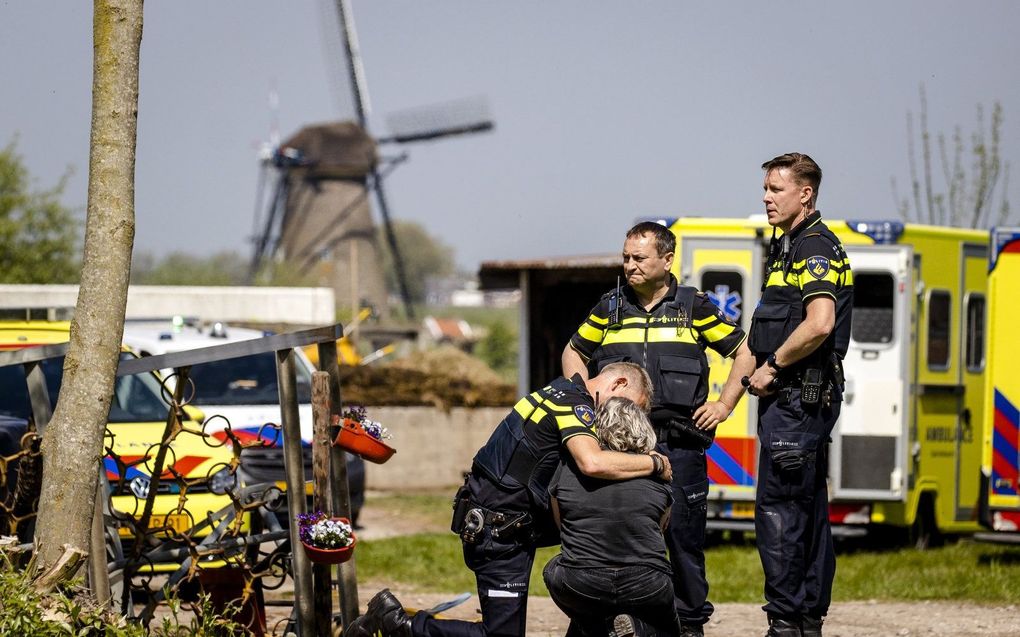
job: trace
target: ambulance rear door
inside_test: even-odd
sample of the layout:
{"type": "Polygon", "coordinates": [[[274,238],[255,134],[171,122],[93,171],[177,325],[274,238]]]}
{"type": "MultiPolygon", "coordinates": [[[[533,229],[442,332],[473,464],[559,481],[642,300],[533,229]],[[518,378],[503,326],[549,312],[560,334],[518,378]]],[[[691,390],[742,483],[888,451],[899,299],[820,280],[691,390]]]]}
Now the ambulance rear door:
{"type": "Polygon", "coordinates": [[[834,431],[831,451],[830,474],[834,500],[903,500],[906,494],[908,442],[911,336],[912,311],[914,302],[913,251],[910,245],[846,245],[854,277],[854,302],[850,345],[844,362],[846,386],[840,417],[834,431]]]}
{"type": "Polygon", "coordinates": [[[1020,311],[1020,228],[995,228],[992,233],[991,256],[989,267],[986,373],[983,437],[983,473],[988,477],[986,522],[996,531],[1020,532],[1020,340],[1017,336],[1017,324],[1020,311]]]}
{"type": "MultiPolygon", "coordinates": [[[[761,239],[753,235],[739,236],[682,236],[680,242],[681,282],[701,289],[717,305],[727,318],[734,321],[746,331],[750,328],[751,317],[760,292],[764,248],[761,239]]],[[[754,489],[757,453],[756,419],[757,409],[756,398],[745,396],[728,419],[719,426],[715,442],[706,452],[711,491],[710,498],[723,501],[712,506],[722,506],[721,510],[710,511],[710,517],[749,519],[753,516],[754,489]]],[[[732,361],[708,349],[707,353],[710,366],[710,384],[709,401],[717,399],[730,371],[732,361]]]]}

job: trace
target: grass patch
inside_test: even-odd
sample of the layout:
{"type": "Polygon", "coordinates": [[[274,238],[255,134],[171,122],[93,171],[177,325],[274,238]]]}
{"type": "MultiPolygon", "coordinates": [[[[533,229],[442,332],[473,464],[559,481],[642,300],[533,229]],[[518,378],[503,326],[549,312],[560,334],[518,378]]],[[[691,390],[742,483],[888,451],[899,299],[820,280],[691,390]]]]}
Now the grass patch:
{"type": "Polygon", "coordinates": [[[421,522],[423,526],[422,531],[430,532],[449,528],[452,511],[452,500],[455,489],[450,489],[442,492],[386,494],[370,494],[366,499],[366,507],[383,510],[404,517],[412,518],[421,522]]]}
{"type": "MultiPolygon", "coordinates": [[[[836,580],[833,595],[836,601],[870,600],[895,601],[943,600],[966,601],[988,604],[1020,604],[1020,548],[976,543],[964,540],[952,545],[922,552],[911,549],[877,552],[859,550],[838,555],[836,580]]],[[[475,581],[472,573],[464,566],[460,540],[451,533],[407,536],[359,543],[358,564],[359,577],[405,586],[423,592],[475,592],[475,581]]],[[[763,603],[763,576],[757,552],[753,545],[725,545],[711,548],[706,552],[707,570],[711,588],[710,599],[715,602],[763,603]]],[[[541,572],[547,561],[559,551],[558,546],[538,550],[531,578],[531,595],[548,596],[541,572]]]]}

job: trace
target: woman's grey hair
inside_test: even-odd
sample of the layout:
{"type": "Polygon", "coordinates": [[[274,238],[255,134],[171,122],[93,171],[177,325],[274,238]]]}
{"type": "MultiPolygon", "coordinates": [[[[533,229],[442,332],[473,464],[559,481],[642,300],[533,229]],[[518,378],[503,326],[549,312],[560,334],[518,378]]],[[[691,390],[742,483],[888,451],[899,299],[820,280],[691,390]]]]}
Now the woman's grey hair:
{"type": "Polygon", "coordinates": [[[614,451],[646,453],[652,450],[656,443],[656,436],[646,413],[634,401],[621,397],[611,397],[598,408],[594,423],[595,429],[601,441],[606,448],[614,451]]]}

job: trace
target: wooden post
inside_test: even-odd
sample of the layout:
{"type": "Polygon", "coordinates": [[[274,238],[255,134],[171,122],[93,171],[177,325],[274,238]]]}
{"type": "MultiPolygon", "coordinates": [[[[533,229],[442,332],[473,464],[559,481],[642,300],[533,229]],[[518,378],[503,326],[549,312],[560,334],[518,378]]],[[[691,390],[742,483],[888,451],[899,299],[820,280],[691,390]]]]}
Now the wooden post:
{"type": "MultiPolygon", "coordinates": [[[[311,389],[313,427],[312,443],[313,459],[313,510],[323,511],[330,515],[334,515],[330,494],[330,422],[331,416],[330,381],[328,372],[317,371],[313,373],[311,389]]],[[[314,564],[312,568],[316,632],[319,637],[331,637],[332,606],[331,567],[327,564],[314,564]]]]}
{"type": "MultiPolygon", "coordinates": [[[[349,489],[347,475],[346,452],[340,446],[331,446],[330,458],[332,510],[337,514],[350,518],[351,514],[349,489]]],[[[348,626],[360,613],[358,599],[356,572],[356,556],[348,561],[339,565],[338,572],[340,609],[343,625],[348,626]]],[[[342,410],[339,369],[336,340],[318,344],[319,368],[330,376],[330,403],[331,415],[339,416],[342,410]]],[[[339,426],[330,425],[331,440],[339,433],[339,426]]]]}
{"type": "Polygon", "coordinates": [[[301,637],[311,637],[314,633],[314,620],[312,598],[312,580],[310,562],[300,543],[299,526],[295,516],[306,512],[305,499],[305,483],[296,384],[295,354],[292,348],[276,352],[277,373],[282,421],[285,473],[286,473],[288,512],[292,554],[292,569],[294,580],[294,601],[296,609],[298,633],[301,637]]]}

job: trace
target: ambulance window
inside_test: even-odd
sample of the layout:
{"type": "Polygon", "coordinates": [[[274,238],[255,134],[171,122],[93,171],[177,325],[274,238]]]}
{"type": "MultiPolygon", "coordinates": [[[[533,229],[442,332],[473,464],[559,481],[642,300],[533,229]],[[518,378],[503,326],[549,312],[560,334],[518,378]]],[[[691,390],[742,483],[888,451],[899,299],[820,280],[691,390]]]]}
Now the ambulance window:
{"type": "Polygon", "coordinates": [[[944,370],[949,368],[950,348],[949,336],[950,332],[951,298],[949,292],[944,290],[932,290],[929,297],[928,308],[928,329],[927,350],[928,368],[933,369],[944,370]]]}
{"type": "Polygon", "coordinates": [[[894,314],[893,308],[894,298],[894,279],[890,273],[855,273],[851,335],[856,343],[889,343],[893,340],[894,314]]]}
{"type": "Polygon", "coordinates": [[[979,372],[983,370],[985,362],[984,350],[985,334],[985,297],[981,294],[972,293],[968,295],[966,319],[966,364],[968,372],[979,372]]]}
{"type": "Polygon", "coordinates": [[[728,270],[703,270],[700,288],[723,313],[730,320],[739,324],[742,312],[743,275],[739,272],[728,270]]]}

